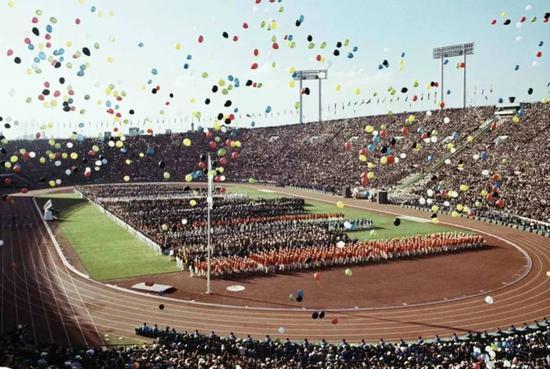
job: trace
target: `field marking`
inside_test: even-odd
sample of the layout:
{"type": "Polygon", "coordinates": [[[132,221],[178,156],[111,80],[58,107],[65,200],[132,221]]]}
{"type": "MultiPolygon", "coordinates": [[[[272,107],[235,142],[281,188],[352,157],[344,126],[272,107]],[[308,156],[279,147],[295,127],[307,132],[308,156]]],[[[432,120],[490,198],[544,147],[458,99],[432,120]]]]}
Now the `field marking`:
{"type": "Polygon", "coordinates": [[[398,218],[405,220],[407,220],[420,223],[431,223],[431,219],[427,219],[413,216],[401,216],[398,218]]]}

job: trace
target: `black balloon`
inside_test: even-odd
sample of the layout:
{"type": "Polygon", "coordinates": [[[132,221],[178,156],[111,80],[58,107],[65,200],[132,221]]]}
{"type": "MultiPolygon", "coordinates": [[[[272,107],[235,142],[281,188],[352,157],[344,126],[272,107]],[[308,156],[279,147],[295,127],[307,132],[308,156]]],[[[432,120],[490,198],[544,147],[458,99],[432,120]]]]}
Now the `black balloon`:
{"type": "Polygon", "coordinates": [[[166,166],[164,161],[159,161],[158,165],[160,169],[161,168],[162,169],[166,167],[164,166],[166,166]]]}
{"type": "Polygon", "coordinates": [[[333,53],[334,56],[339,56],[340,54],[339,50],[335,49],[333,53]]]}
{"type": "Polygon", "coordinates": [[[83,54],[87,56],[90,56],[91,54],[89,48],[85,47],[83,47],[82,50],[83,54]]]}
{"type": "Polygon", "coordinates": [[[312,318],[314,319],[318,319],[319,317],[319,313],[317,312],[313,312],[312,314],[312,318]]]}
{"type": "Polygon", "coordinates": [[[39,30],[37,29],[39,28],[33,27],[32,30],[33,34],[36,34],[34,35],[39,36],[40,34],[39,30]]]}
{"type": "Polygon", "coordinates": [[[401,222],[400,218],[395,218],[393,222],[394,226],[398,226],[402,223],[401,222]]]}
{"type": "Polygon", "coordinates": [[[212,87],[212,92],[215,93],[218,91],[218,87],[219,86],[215,85],[212,87]]]}

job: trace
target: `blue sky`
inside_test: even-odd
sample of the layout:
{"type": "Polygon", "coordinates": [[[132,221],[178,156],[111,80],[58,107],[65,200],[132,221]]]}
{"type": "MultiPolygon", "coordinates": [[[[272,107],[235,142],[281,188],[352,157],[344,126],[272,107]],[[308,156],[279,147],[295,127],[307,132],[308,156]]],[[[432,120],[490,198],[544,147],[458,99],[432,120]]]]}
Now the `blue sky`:
{"type": "MultiPolygon", "coordinates": [[[[359,115],[383,114],[392,111],[436,109],[435,89],[426,90],[426,83],[440,80],[439,62],[432,59],[432,47],[475,41],[475,53],[467,62],[469,104],[496,103],[499,97],[515,96],[522,101],[536,101],[549,96],[550,71],[547,52],[550,24],[542,22],[548,1],[472,0],[376,1],[364,0],[332,1],[308,0],[290,1],[220,0],[189,1],[103,0],[0,0],[0,117],[12,120],[12,128],[2,132],[10,137],[42,131],[47,136],[65,136],[74,130],[91,136],[118,125],[107,112],[106,100],[116,101],[104,92],[109,83],[127,94],[117,110],[129,121],[123,129],[138,123],[141,128],[188,130],[194,112],[201,112],[201,125],[210,126],[219,112],[229,113],[238,108],[236,124],[243,127],[292,123],[299,121],[294,109],[298,96],[298,87],[289,88],[290,68],[305,69],[328,68],[329,76],[323,87],[323,115],[327,119],[359,115]],[[41,60],[42,74],[28,74],[48,24],[52,26],[52,48],[42,50],[49,56],[54,48],[64,48],[66,60],[60,69],[54,69],[41,60]],[[62,93],[55,108],[45,107],[38,99],[46,80],[62,93]],[[239,79],[241,85],[225,95],[211,92],[212,85],[223,79],[227,88],[229,74],[239,79]],[[75,112],[62,112],[62,100],[68,85],[73,86],[75,112]],[[336,42],[350,41],[339,57],[332,56],[336,42]],[[73,52],[88,46],[92,56],[72,59],[73,52]],[[263,83],[261,88],[244,87],[248,79],[263,83]],[[276,22],[277,29],[261,28],[261,21],[276,22]],[[82,63],[89,63],[84,76],[75,75],[82,63]],[[284,35],[292,35],[296,48],[289,47],[284,35]],[[30,37],[35,48],[31,52],[23,40],[30,37]],[[41,37],[35,37],[31,31],[33,25],[39,28],[41,37]],[[307,35],[313,36],[314,48],[308,49],[307,35]],[[276,37],[280,49],[272,50],[272,37],[276,37]],[[384,59],[389,62],[389,68],[377,69],[384,59]],[[354,47],[358,48],[351,60],[346,56],[354,47]],[[302,14],[305,21],[298,27],[294,24],[302,14]],[[60,76],[66,79],[64,86],[56,86],[60,76]],[[155,85],[162,87],[156,95],[150,92],[155,85]],[[230,108],[222,106],[228,98],[233,103],[230,108]],[[22,57],[21,65],[13,63],[16,56],[22,57]],[[391,86],[397,91],[392,97],[387,91],[391,86]],[[250,69],[251,63],[258,63],[258,70],[250,69]],[[413,88],[413,80],[419,80],[420,87],[413,88]],[[40,18],[37,24],[30,22],[33,16],[40,18]],[[318,54],[325,58],[322,63],[315,59],[318,54]],[[418,95],[418,102],[412,103],[412,95],[418,95]],[[201,45],[197,40],[201,34],[205,40],[201,45]],[[528,19],[517,25],[521,15],[528,19]],[[259,57],[253,55],[253,49],[259,49],[259,57]],[[409,88],[407,94],[400,93],[403,87],[409,88]],[[208,106],[203,103],[207,97],[212,101],[208,106]],[[223,32],[230,34],[228,40],[222,37],[223,32]],[[73,63],[72,69],[67,68],[67,60],[73,63]],[[235,34],[240,38],[237,42],[231,40],[235,34]],[[264,116],[268,105],[272,113],[264,116]],[[511,25],[502,25],[508,17],[511,25]],[[324,40],[328,47],[319,49],[324,40]],[[152,121],[141,125],[146,117],[152,121]],[[154,67],[159,74],[150,73],[154,67]],[[536,15],[537,22],[529,22],[536,15]],[[359,104],[370,99],[370,104],[359,104]]],[[[462,71],[456,68],[457,59],[451,59],[445,67],[445,90],[451,90],[445,97],[447,106],[460,106],[462,99],[462,71]]],[[[317,82],[306,84],[312,93],[304,98],[305,121],[317,120],[317,82]]]]}

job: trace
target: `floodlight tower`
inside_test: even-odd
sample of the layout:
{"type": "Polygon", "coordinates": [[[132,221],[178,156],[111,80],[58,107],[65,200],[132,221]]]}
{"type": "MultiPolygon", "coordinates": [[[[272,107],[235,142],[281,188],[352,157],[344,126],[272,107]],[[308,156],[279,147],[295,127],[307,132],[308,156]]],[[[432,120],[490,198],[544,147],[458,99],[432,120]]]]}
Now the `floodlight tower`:
{"type": "Polygon", "coordinates": [[[299,80],[299,93],[300,123],[303,123],[303,96],[302,92],[303,80],[319,80],[319,104],[318,108],[319,112],[319,122],[323,121],[322,120],[321,103],[322,105],[322,80],[328,78],[328,72],[327,68],[322,70],[306,70],[296,71],[293,75],[293,80],[299,80]]]}
{"type": "Polygon", "coordinates": [[[474,52],[474,43],[452,45],[450,46],[434,48],[433,51],[433,59],[440,59],[441,63],[441,100],[444,101],[444,59],[447,58],[459,56],[463,56],[463,61],[464,65],[463,72],[463,107],[466,108],[466,71],[467,67],[466,62],[466,55],[472,55],[474,52]]]}

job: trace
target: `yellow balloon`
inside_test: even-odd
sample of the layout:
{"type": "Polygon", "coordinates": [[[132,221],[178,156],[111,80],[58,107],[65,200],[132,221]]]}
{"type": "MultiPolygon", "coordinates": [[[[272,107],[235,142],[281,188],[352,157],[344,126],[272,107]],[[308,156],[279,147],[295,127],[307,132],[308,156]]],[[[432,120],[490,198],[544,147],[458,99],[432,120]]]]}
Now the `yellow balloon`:
{"type": "Polygon", "coordinates": [[[337,84],[336,87],[336,91],[341,91],[342,87],[341,84],[337,84]]]}
{"type": "Polygon", "coordinates": [[[468,191],[469,187],[469,186],[465,184],[461,184],[460,187],[460,191],[464,192],[468,191]]]}
{"type": "Polygon", "coordinates": [[[44,157],[40,157],[39,160],[39,161],[41,164],[45,164],[46,163],[46,159],[44,157]]]}
{"type": "Polygon", "coordinates": [[[361,154],[360,156],[359,154],[359,159],[362,163],[363,162],[367,161],[367,157],[365,155],[361,154]]]}
{"type": "Polygon", "coordinates": [[[463,205],[459,204],[456,206],[456,210],[459,212],[462,212],[464,208],[463,205]]]}
{"type": "Polygon", "coordinates": [[[130,179],[131,178],[127,175],[123,177],[123,180],[126,182],[128,182],[130,179]]]}
{"type": "Polygon", "coordinates": [[[370,125],[368,125],[365,127],[365,131],[368,133],[372,133],[374,131],[374,127],[370,125]]]}
{"type": "Polygon", "coordinates": [[[182,45],[180,43],[176,43],[175,46],[176,50],[180,50],[182,49],[182,45]]]}
{"type": "Polygon", "coordinates": [[[514,116],[512,119],[512,120],[514,123],[518,123],[520,122],[520,118],[518,116],[514,116]]]}
{"type": "Polygon", "coordinates": [[[437,224],[439,223],[439,219],[436,217],[437,218],[432,218],[432,223],[437,224]]]}
{"type": "Polygon", "coordinates": [[[433,205],[431,208],[432,212],[438,212],[440,210],[438,206],[437,205],[433,205]]]}
{"type": "Polygon", "coordinates": [[[290,80],[292,81],[289,81],[289,86],[290,88],[294,88],[296,84],[294,80],[290,80]]]}
{"type": "Polygon", "coordinates": [[[54,182],[56,181],[50,180],[48,183],[50,187],[55,187],[56,183],[54,182]]]}
{"type": "Polygon", "coordinates": [[[193,178],[191,174],[187,174],[185,177],[185,181],[187,182],[191,182],[193,178]]]}
{"type": "Polygon", "coordinates": [[[193,205],[193,207],[197,205],[197,201],[193,199],[191,200],[189,201],[191,202],[189,202],[192,207],[193,205]]]}
{"type": "Polygon", "coordinates": [[[187,147],[191,146],[192,143],[190,139],[189,138],[185,138],[183,141],[183,145],[187,147]]]}
{"type": "Polygon", "coordinates": [[[16,163],[18,161],[18,157],[15,155],[13,155],[10,159],[10,160],[12,163],[16,163]]]}
{"type": "Polygon", "coordinates": [[[72,152],[70,155],[70,157],[72,160],[76,160],[78,158],[78,154],[76,152],[72,152]]]}
{"type": "Polygon", "coordinates": [[[360,95],[361,93],[361,89],[360,88],[356,88],[354,92],[356,95],[360,95]]]}
{"type": "Polygon", "coordinates": [[[380,159],[380,163],[383,165],[386,165],[387,163],[387,158],[386,156],[382,156],[380,159]]]}
{"type": "Polygon", "coordinates": [[[343,209],[345,205],[344,204],[342,201],[338,201],[336,204],[338,208],[342,209],[342,207],[343,209]]]}
{"type": "Polygon", "coordinates": [[[367,174],[367,178],[369,179],[373,179],[375,176],[374,172],[368,172],[367,174]]]}
{"type": "Polygon", "coordinates": [[[164,172],[163,176],[165,180],[166,179],[170,179],[171,176],[169,172],[164,172]]]}
{"type": "Polygon", "coordinates": [[[122,148],[124,145],[125,144],[121,141],[117,141],[115,146],[118,148],[122,148]]]}
{"type": "Polygon", "coordinates": [[[457,211],[453,211],[451,214],[452,217],[459,217],[459,213],[457,211]]]}

